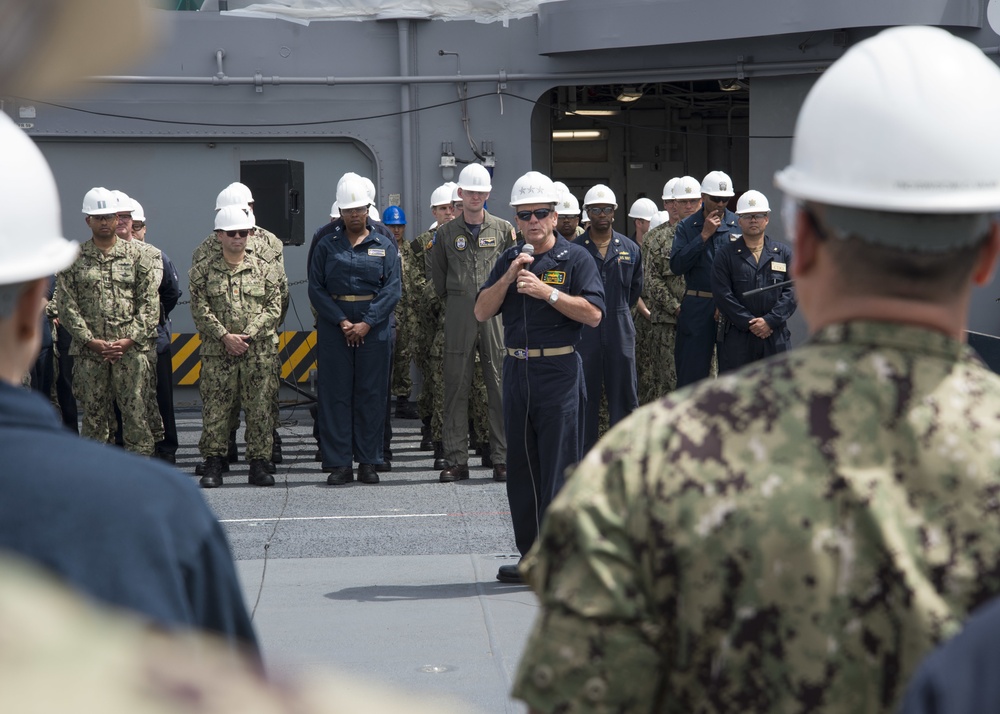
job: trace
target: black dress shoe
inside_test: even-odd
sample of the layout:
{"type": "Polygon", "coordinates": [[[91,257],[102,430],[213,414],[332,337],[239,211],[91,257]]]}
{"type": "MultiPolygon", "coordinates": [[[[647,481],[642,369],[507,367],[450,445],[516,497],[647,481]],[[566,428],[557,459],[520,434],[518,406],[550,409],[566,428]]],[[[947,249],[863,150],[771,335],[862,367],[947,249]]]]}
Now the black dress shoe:
{"type": "Polygon", "coordinates": [[[453,482],[461,480],[469,479],[470,475],[468,465],[454,465],[448,467],[441,471],[439,478],[441,482],[453,482]]]}
{"type": "Polygon", "coordinates": [[[379,483],[379,477],[374,464],[360,464],[358,471],[358,481],[367,484],[375,484],[379,483]]]}
{"type": "Polygon", "coordinates": [[[372,465],[375,471],[379,473],[388,472],[392,472],[392,465],[390,461],[387,460],[381,463],[372,465]]]}
{"type": "Polygon", "coordinates": [[[176,457],[174,453],[163,451],[156,450],[153,454],[153,457],[171,464],[176,464],[176,457]]]}
{"type": "Polygon", "coordinates": [[[507,482],[507,469],[506,464],[495,464],[493,467],[493,480],[499,482],[507,482]]]}
{"type": "Polygon", "coordinates": [[[503,565],[499,567],[496,577],[498,580],[505,583],[520,584],[524,583],[523,577],[521,576],[518,565],[503,565]]]}
{"type": "Polygon", "coordinates": [[[419,451],[433,451],[434,448],[432,439],[428,436],[423,438],[422,439],[419,446],[419,451]]]}
{"type": "Polygon", "coordinates": [[[203,475],[198,484],[203,488],[211,488],[220,487],[223,483],[222,473],[223,471],[222,467],[225,462],[225,457],[215,456],[207,458],[204,463],[203,475]]]}
{"type": "Polygon", "coordinates": [[[275,481],[272,475],[268,472],[267,467],[268,462],[262,459],[253,459],[250,463],[248,484],[258,486],[273,486],[275,481]]]}
{"type": "Polygon", "coordinates": [[[343,485],[352,482],[354,478],[353,470],[351,466],[346,466],[344,467],[336,467],[328,470],[329,474],[327,480],[327,485],[343,485]]]}

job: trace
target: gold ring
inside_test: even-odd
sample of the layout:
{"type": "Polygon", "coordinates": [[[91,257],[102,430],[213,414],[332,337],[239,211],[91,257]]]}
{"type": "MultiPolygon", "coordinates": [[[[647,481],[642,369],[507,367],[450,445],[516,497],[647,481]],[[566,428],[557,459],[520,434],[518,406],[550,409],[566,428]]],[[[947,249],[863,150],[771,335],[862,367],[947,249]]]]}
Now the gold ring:
{"type": "Polygon", "coordinates": [[[518,289],[522,288],[524,283],[522,282],[518,282],[517,285],[518,289]]]}

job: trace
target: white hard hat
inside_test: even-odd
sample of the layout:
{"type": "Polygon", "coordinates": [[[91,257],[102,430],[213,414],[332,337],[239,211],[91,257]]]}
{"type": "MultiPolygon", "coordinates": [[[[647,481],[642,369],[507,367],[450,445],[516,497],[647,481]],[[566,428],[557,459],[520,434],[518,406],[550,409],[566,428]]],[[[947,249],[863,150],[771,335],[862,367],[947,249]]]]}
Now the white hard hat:
{"type": "Polygon", "coordinates": [[[819,78],[804,101],[795,127],[791,164],[775,176],[776,185],[790,196],[836,206],[896,212],[935,213],[971,213],[1000,211],[1000,142],[995,141],[996,117],[1000,115],[1000,70],[978,47],[937,27],[899,27],[886,30],[852,47],[819,78]]]}
{"type": "Polygon", "coordinates": [[[336,197],[339,209],[342,211],[346,209],[362,207],[367,207],[372,203],[368,193],[368,187],[360,177],[345,177],[338,184],[336,197]]]}
{"type": "Polygon", "coordinates": [[[661,198],[663,200],[674,200],[673,191],[674,186],[680,181],[680,176],[672,178],[664,185],[661,198]]]}
{"type": "Polygon", "coordinates": [[[234,230],[247,230],[254,227],[254,218],[252,214],[244,210],[244,208],[236,205],[230,205],[219,209],[215,217],[215,229],[227,231],[234,230]]]}
{"type": "Polygon", "coordinates": [[[133,199],[133,204],[132,217],[133,221],[145,222],[146,219],[142,205],[137,201],[133,199]]]}
{"type": "Polygon", "coordinates": [[[335,201],[331,207],[331,219],[335,219],[340,217],[339,204],[335,201]]]}
{"type": "Polygon", "coordinates": [[[560,200],[563,195],[570,193],[568,186],[564,182],[558,181],[553,181],[553,186],[557,196],[560,200]]]}
{"type": "Polygon", "coordinates": [[[740,196],[738,200],[736,214],[757,213],[770,212],[768,200],[764,194],[755,190],[749,190],[740,196]]]}
{"type": "Polygon", "coordinates": [[[537,171],[530,171],[518,178],[515,182],[512,189],[510,205],[514,207],[522,205],[545,203],[557,203],[559,198],[551,179],[537,171]]]}
{"type": "Polygon", "coordinates": [[[249,190],[245,185],[238,183],[233,183],[228,186],[218,194],[216,204],[215,210],[219,210],[228,206],[246,206],[254,200],[249,190]]]}
{"type": "Polygon", "coordinates": [[[650,220],[656,212],[658,208],[651,199],[643,197],[636,200],[632,205],[628,214],[629,218],[637,219],[650,220]]]}
{"type": "Polygon", "coordinates": [[[590,221],[589,215],[587,214],[586,210],[582,210],[580,216],[581,216],[580,220],[581,224],[589,223],[590,221]]]}
{"type": "Polygon", "coordinates": [[[131,214],[134,209],[135,202],[125,193],[119,190],[112,190],[111,192],[115,199],[117,204],[117,208],[116,212],[127,212],[131,214]]]}
{"type": "Polygon", "coordinates": [[[616,198],[614,193],[608,186],[601,184],[597,184],[588,190],[584,198],[584,208],[597,204],[605,204],[612,205],[617,208],[616,198]]]}
{"type": "Polygon", "coordinates": [[[665,210],[661,210],[656,212],[650,220],[649,230],[653,230],[653,229],[669,222],[670,219],[669,212],[665,210]]]}
{"type": "Polygon", "coordinates": [[[432,193],[430,201],[430,207],[433,208],[446,205],[451,205],[453,188],[450,184],[444,184],[435,189],[432,193]]]}
{"type": "Polygon", "coordinates": [[[376,196],[376,190],[375,185],[372,180],[366,177],[361,177],[361,181],[365,186],[368,198],[370,202],[374,203],[376,196]]]}
{"type": "Polygon", "coordinates": [[[733,186],[732,181],[728,175],[721,171],[711,171],[704,178],[701,185],[701,193],[719,197],[730,197],[734,196],[733,186]]]}
{"type": "Polygon", "coordinates": [[[460,173],[458,181],[458,187],[465,191],[488,192],[492,190],[490,173],[483,165],[474,163],[466,166],[460,173]]]}
{"type": "Polygon", "coordinates": [[[4,159],[0,164],[0,209],[8,218],[0,232],[0,285],[16,284],[54,274],[70,266],[77,256],[79,245],[62,237],[59,195],[54,178],[42,154],[31,140],[4,114],[0,112],[0,144],[3,148],[4,159]]]}
{"type": "Polygon", "coordinates": [[[457,183],[453,185],[452,194],[452,203],[462,202],[462,198],[459,194],[459,187],[457,183]]]}
{"type": "Polygon", "coordinates": [[[695,178],[691,176],[684,176],[679,178],[672,188],[672,197],[674,200],[701,199],[701,183],[695,178]]]}
{"type": "Polygon", "coordinates": [[[85,194],[82,205],[82,214],[93,216],[115,214],[118,210],[118,201],[116,196],[108,189],[101,187],[96,187],[91,189],[85,194]]]}
{"type": "Polygon", "coordinates": [[[561,216],[573,216],[579,214],[581,210],[577,199],[571,192],[567,192],[560,197],[560,199],[556,205],[556,212],[561,216]]]}
{"type": "Polygon", "coordinates": [[[381,215],[379,211],[376,206],[370,204],[368,214],[371,221],[377,222],[381,222],[381,215]]]}

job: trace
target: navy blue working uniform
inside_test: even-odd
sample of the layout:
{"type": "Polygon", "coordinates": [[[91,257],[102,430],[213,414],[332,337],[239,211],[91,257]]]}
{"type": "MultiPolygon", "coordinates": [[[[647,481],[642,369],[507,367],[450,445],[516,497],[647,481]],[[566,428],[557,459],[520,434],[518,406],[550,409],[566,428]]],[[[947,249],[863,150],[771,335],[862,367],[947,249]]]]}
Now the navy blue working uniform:
{"type": "Polygon", "coordinates": [[[352,248],[342,221],[321,228],[312,249],[308,275],[310,299],[317,313],[317,377],[319,434],[323,468],[351,467],[354,462],[377,465],[383,462],[383,437],[391,358],[391,333],[390,318],[401,295],[400,260],[394,241],[377,232],[371,221],[367,222],[368,235],[352,248]],[[339,325],[345,318],[353,323],[366,322],[371,328],[363,343],[355,347],[349,346],[339,325]]]}
{"type": "Polygon", "coordinates": [[[141,458],[116,448],[78,437],[61,425],[47,397],[0,381],[0,449],[5,463],[0,472],[0,549],[16,553],[55,573],[70,586],[101,602],[131,610],[162,627],[181,630],[198,629],[218,633],[238,648],[257,653],[256,637],[244,602],[225,532],[190,479],[162,462],[141,458]]]}
{"type": "Polygon", "coordinates": [[[638,407],[635,355],[635,327],[632,316],[632,310],[640,297],[643,285],[643,275],[640,246],[626,236],[614,231],[604,256],[602,257],[588,230],[573,242],[585,248],[592,257],[599,271],[605,294],[606,315],[597,327],[584,326],[580,348],[588,397],[584,412],[584,453],[590,450],[598,440],[599,421],[602,387],[607,399],[610,427],[614,425],[638,407]]]}
{"type": "Polygon", "coordinates": [[[996,676],[1000,668],[1000,600],[995,599],[982,606],[966,621],[961,632],[932,652],[922,663],[908,686],[899,714],[977,714],[1000,711],[1000,679],[996,676]]]}
{"type": "Polygon", "coordinates": [[[792,253],[788,246],[765,236],[759,260],[755,258],[741,236],[717,249],[713,264],[712,287],[715,303],[724,319],[725,334],[718,355],[720,373],[738,368],[743,365],[790,349],[790,336],[786,323],[797,307],[791,284],[745,297],[744,293],[751,290],[771,286],[788,281],[792,253]],[[764,340],[749,331],[749,322],[756,317],[764,318],[773,333],[764,340]]]}
{"type": "Polygon", "coordinates": [[[704,206],[700,210],[678,223],[670,258],[671,273],[685,276],[685,293],[677,323],[675,358],[678,388],[709,377],[716,336],[715,307],[711,284],[712,267],[717,248],[730,242],[730,232],[738,230],[736,214],[726,208],[720,225],[713,236],[704,242],[700,237],[705,222],[704,206]]]}
{"type": "MultiPolygon", "coordinates": [[[[503,406],[505,431],[508,437],[507,466],[507,488],[516,546],[523,557],[537,538],[537,528],[548,505],[564,484],[564,471],[583,457],[581,409],[586,399],[581,357],[577,350],[584,325],[565,316],[545,301],[527,297],[517,292],[516,283],[509,287],[501,306],[506,354],[503,365],[503,406]]],[[[535,255],[530,270],[546,284],[570,295],[581,296],[604,312],[604,290],[594,262],[585,249],[557,235],[553,249],[535,255]]],[[[489,288],[502,277],[520,252],[520,247],[512,247],[501,254],[482,289],[489,288]]]]}

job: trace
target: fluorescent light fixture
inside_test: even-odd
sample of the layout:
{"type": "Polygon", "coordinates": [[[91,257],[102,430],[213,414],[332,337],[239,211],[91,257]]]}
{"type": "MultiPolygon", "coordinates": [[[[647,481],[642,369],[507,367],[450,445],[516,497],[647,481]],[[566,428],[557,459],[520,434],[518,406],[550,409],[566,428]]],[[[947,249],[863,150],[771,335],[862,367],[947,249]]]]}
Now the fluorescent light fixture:
{"type": "Polygon", "coordinates": [[[600,130],[553,130],[552,135],[552,141],[590,141],[605,139],[607,135],[607,130],[598,129],[600,130]]]}
{"type": "Polygon", "coordinates": [[[620,110],[617,108],[581,108],[574,110],[565,112],[565,116],[613,116],[619,114],[620,110]]]}
{"type": "Polygon", "coordinates": [[[617,97],[617,101],[627,103],[636,101],[642,98],[643,92],[638,90],[634,87],[624,87],[617,97]]]}

